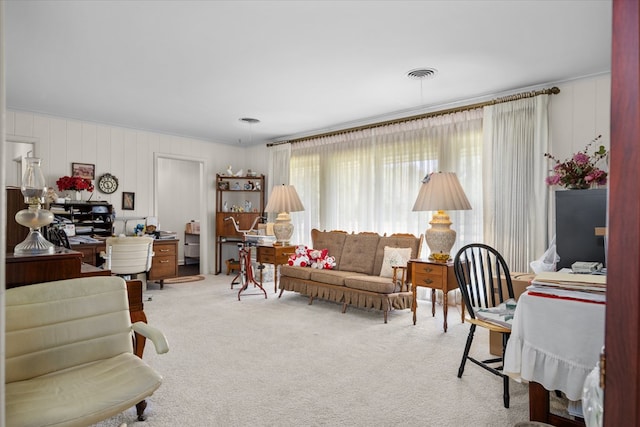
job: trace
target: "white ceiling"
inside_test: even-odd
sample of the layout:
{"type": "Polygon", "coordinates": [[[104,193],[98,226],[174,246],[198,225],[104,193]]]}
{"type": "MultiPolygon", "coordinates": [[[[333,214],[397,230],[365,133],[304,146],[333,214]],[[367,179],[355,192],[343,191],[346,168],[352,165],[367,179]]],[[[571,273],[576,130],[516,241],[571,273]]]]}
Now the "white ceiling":
{"type": "Polygon", "coordinates": [[[561,81],[609,72],[611,49],[611,0],[526,1],[522,0],[483,1],[53,1],[5,1],[5,42],[7,107],[127,127],[198,138],[229,144],[253,145],[415,114],[561,81]],[[429,66],[439,70],[435,78],[423,81],[407,78],[408,70],[429,66]],[[238,120],[243,117],[259,118],[260,124],[249,125],[238,120]]]}

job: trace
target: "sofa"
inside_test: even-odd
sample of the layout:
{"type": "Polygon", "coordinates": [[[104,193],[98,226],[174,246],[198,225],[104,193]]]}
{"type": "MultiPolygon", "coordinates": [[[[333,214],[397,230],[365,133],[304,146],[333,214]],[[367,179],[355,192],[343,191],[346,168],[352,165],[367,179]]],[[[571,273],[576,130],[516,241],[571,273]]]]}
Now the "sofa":
{"type": "MultiPolygon", "coordinates": [[[[285,265],[281,266],[279,288],[281,297],[284,291],[296,292],[309,297],[309,305],[317,298],[342,304],[342,313],[346,312],[348,306],[369,309],[383,310],[384,322],[388,322],[388,314],[391,309],[411,309],[412,293],[406,271],[407,260],[420,256],[422,237],[409,234],[396,234],[385,236],[370,232],[352,233],[341,231],[321,231],[314,228],[311,232],[312,246],[309,250],[321,251],[333,261],[328,268],[315,268],[307,266],[285,265]]],[[[321,263],[313,263],[309,265],[324,265],[321,263]]]]}
{"type": "Polygon", "coordinates": [[[14,288],[6,290],[5,381],[5,421],[7,426],[86,426],[111,417],[136,405],[139,420],[144,419],[145,398],[149,396],[161,385],[163,377],[133,353],[132,338],[134,331],[153,341],[157,354],[169,351],[166,339],[160,331],[142,322],[131,325],[126,285],[122,278],[113,276],[99,276],[42,283],[14,288]]]}

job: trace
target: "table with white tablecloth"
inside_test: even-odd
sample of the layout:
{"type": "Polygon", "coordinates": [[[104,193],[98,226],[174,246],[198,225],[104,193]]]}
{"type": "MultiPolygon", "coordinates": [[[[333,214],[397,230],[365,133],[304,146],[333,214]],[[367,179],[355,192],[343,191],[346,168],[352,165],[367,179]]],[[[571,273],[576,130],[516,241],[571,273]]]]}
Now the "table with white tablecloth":
{"type": "Polygon", "coordinates": [[[541,384],[546,390],[558,390],[564,392],[569,400],[581,400],[585,378],[597,364],[604,342],[605,320],[605,305],[601,303],[532,295],[528,292],[520,296],[514,316],[511,335],[505,353],[504,372],[518,381],[524,380],[541,384]]]}

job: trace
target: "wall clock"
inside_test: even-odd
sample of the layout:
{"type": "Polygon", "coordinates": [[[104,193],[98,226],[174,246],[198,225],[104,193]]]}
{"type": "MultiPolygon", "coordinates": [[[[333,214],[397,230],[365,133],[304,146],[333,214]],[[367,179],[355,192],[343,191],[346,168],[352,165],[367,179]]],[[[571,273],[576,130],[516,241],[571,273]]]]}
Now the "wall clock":
{"type": "Polygon", "coordinates": [[[98,184],[98,189],[102,192],[108,194],[114,193],[118,187],[118,179],[114,176],[108,173],[106,173],[99,177],[98,184]]]}

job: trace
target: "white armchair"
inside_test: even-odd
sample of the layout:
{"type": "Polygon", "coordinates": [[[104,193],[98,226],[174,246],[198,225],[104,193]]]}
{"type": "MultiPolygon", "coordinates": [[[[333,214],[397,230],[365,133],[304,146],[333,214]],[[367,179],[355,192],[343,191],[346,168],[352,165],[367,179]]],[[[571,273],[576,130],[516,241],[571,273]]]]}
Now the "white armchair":
{"type": "Polygon", "coordinates": [[[162,376],[133,353],[132,332],[140,333],[153,342],[157,353],[166,353],[169,348],[165,336],[152,326],[139,322],[131,325],[126,284],[122,278],[113,276],[100,276],[43,283],[9,289],[6,293],[5,421],[7,426],[86,426],[111,417],[135,405],[138,411],[138,420],[144,420],[145,398],[149,396],[161,385],[162,376]]]}

